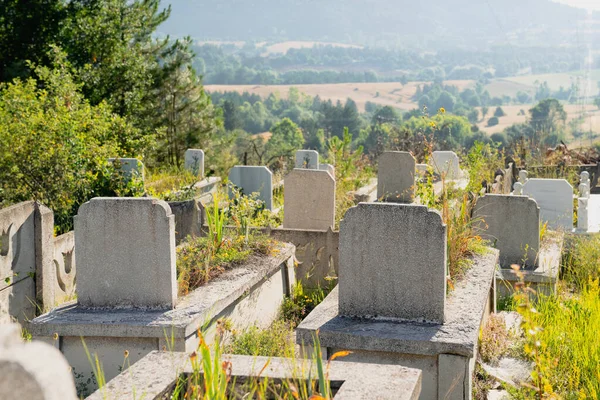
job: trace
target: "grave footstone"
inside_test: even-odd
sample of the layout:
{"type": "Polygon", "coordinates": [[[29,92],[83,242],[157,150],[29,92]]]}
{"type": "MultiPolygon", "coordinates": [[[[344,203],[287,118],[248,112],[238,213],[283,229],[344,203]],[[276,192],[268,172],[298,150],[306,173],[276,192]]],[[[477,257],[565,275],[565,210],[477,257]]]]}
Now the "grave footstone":
{"type": "Polygon", "coordinates": [[[295,169],[285,177],[284,192],[284,218],[283,227],[291,229],[324,230],[334,227],[335,221],[335,190],[336,186],[334,178],[326,171],[318,170],[295,169]]]}
{"type": "Polygon", "coordinates": [[[500,250],[500,265],[504,268],[509,268],[513,263],[520,266],[535,267],[537,256],[540,246],[540,211],[536,201],[526,196],[488,194],[478,199],[473,211],[473,219],[476,229],[482,238],[489,240],[492,245],[500,250]]]}
{"type": "MultiPolygon", "coordinates": [[[[228,179],[230,183],[241,190],[243,195],[250,195],[254,193],[258,193],[258,199],[264,202],[266,209],[271,210],[273,209],[273,192],[272,173],[266,166],[235,166],[230,171],[228,179]]],[[[230,199],[233,195],[233,192],[230,187],[229,192],[230,199]]]]}
{"type": "Polygon", "coordinates": [[[185,169],[191,172],[195,175],[199,177],[204,177],[204,154],[203,150],[197,149],[188,149],[185,153],[185,169]]]}
{"type": "Polygon", "coordinates": [[[385,152],[380,156],[378,168],[378,189],[377,198],[381,201],[385,202],[404,203],[411,203],[414,201],[415,181],[416,163],[414,158],[409,152],[403,152],[396,151],[392,152],[385,152]]]}
{"type": "Polygon", "coordinates": [[[296,152],[295,164],[295,168],[314,169],[319,170],[319,153],[314,150],[300,150],[296,152]]]}
{"type": "Polygon", "coordinates": [[[340,228],[339,261],[339,311],[341,315],[363,317],[371,316],[438,323],[443,323],[446,293],[446,228],[439,213],[424,206],[386,203],[362,203],[347,212],[340,228]]]}
{"type": "Polygon", "coordinates": [[[534,178],[527,180],[523,187],[523,195],[529,196],[535,200],[540,208],[540,215],[543,223],[547,222],[550,229],[557,230],[571,231],[573,228],[573,188],[565,179],[542,179],[534,178]]]}
{"type": "Polygon", "coordinates": [[[95,198],[81,206],[75,220],[75,252],[77,256],[77,292],[79,304],[84,307],[109,307],[175,308],[177,293],[174,217],[169,206],[166,202],[150,198],[95,198]]]}
{"type": "Polygon", "coordinates": [[[447,179],[455,180],[456,179],[460,179],[462,174],[461,173],[459,161],[457,154],[451,151],[434,151],[432,154],[433,164],[435,170],[439,175],[443,175],[447,179]]]}

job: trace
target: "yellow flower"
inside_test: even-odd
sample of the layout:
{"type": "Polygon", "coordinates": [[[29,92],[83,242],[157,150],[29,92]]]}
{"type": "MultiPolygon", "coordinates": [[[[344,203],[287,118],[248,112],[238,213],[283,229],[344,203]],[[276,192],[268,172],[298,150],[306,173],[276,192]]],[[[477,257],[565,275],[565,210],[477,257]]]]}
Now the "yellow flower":
{"type": "Polygon", "coordinates": [[[444,114],[446,111],[444,107],[442,107],[439,109],[439,113],[444,114]]]}

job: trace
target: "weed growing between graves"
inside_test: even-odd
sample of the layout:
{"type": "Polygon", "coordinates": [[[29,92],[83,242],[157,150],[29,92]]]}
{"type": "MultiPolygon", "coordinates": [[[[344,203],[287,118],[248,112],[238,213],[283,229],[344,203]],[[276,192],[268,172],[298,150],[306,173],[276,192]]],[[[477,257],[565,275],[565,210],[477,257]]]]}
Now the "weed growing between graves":
{"type": "Polygon", "coordinates": [[[237,204],[230,211],[231,218],[236,224],[236,229],[227,229],[228,216],[227,209],[221,207],[219,194],[215,194],[211,206],[206,210],[207,222],[209,231],[208,236],[191,239],[183,246],[177,249],[177,269],[179,293],[184,295],[206,283],[226,270],[234,267],[245,261],[252,255],[266,256],[272,254],[276,242],[264,235],[250,233],[251,218],[251,207],[240,206],[246,202],[245,198],[240,198],[237,204]]]}
{"type": "Polygon", "coordinates": [[[484,362],[494,364],[499,361],[501,357],[508,353],[510,346],[510,336],[502,317],[496,314],[491,314],[486,324],[480,332],[479,343],[479,354],[484,362]]]}
{"type": "Polygon", "coordinates": [[[291,324],[293,328],[297,327],[325,298],[333,288],[335,285],[334,283],[329,287],[325,289],[319,287],[315,289],[306,289],[299,280],[294,287],[292,295],[284,300],[281,309],[281,316],[283,320],[291,324]]]}
{"type": "Polygon", "coordinates": [[[216,244],[211,237],[202,237],[193,239],[177,250],[177,269],[179,293],[184,295],[197,288],[227,270],[241,264],[253,255],[267,256],[272,254],[275,242],[267,236],[261,235],[250,235],[246,238],[226,231],[220,242],[216,244]]]}
{"type": "MultiPolygon", "coordinates": [[[[538,295],[534,302],[531,298],[535,293],[521,283],[517,288],[515,299],[518,311],[523,318],[522,329],[525,335],[524,353],[534,366],[529,384],[511,393],[516,398],[534,398],[541,399],[554,398],[577,399],[600,397],[600,379],[598,367],[600,363],[600,344],[597,339],[600,328],[600,287],[598,279],[589,279],[585,284],[581,281],[574,281],[580,285],[575,292],[561,288],[556,295],[550,296],[538,295]]],[[[577,267],[576,260],[572,265],[577,267]]],[[[521,277],[523,273],[516,271],[521,277]]]]}
{"type": "Polygon", "coordinates": [[[485,182],[491,185],[495,180],[496,171],[504,169],[503,156],[496,146],[489,144],[484,144],[480,142],[475,142],[467,155],[465,160],[467,168],[469,172],[469,183],[466,190],[477,194],[482,188],[482,183],[485,182]]]}
{"type": "Polygon", "coordinates": [[[458,199],[454,207],[450,207],[448,197],[444,198],[442,205],[442,215],[444,222],[447,226],[447,250],[449,277],[453,282],[460,280],[468,269],[472,264],[472,256],[479,254],[484,254],[487,250],[486,243],[477,233],[471,214],[473,203],[469,198],[468,194],[462,193],[458,199]]]}
{"type": "Polygon", "coordinates": [[[199,333],[200,341],[198,350],[190,355],[192,373],[178,377],[173,391],[169,399],[178,400],[218,400],[256,398],[260,399],[271,398],[291,400],[296,399],[328,400],[334,396],[329,379],[329,363],[336,358],[345,356],[349,352],[340,352],[333,355],[326,365],[322,359],[318,337],[315,337],[315,351],[311,360],[306,362],[294,359],[290,360],[294,378],[290,379],[274,380],[261,376],[270,363],[267,361],[256,376],[249,377],[242,382],[237,382],[232,376],[232,362],[223,359],[223,348],[221,340],[224,333],[223,328],[219,328],[212,347],[205,342],[201,333],[199,333]]]}
{"type": "Polygon", "coordinates": [[[566,251],[563,253],[561,267],[561,276],[564,281],[575,289],[580,290],[586,287],[590,280],[596,280],[600,278],[600,238],[596,236],[572,236],[566,240],[566,251]]]}
{"type": "MultiPolygon", "coordinates": [[[[472,264],[472,256],[485,253],[487,244],[478,234],[475,227],[475,221],[471,218],[475,197],[465,190],[456,189],[451,182],[447,182],[444,176],[442,176],[442,192],[436,196],[434,189],[433,175],[434,175],[433,167],[430,166],[425,178],[417,181],[415,188],[415,196],[421,204],[433,209],[440,211],[444,223],[447,227],[447,250],[449,283],[452,288],[452,283],[461,279],[472,264]]],[[[424,162],[428,163],[431,153],[425,155],[424,162]]],[[[483,168],[481,165],[476,168],[483,168]]],[[[477,166],[481,162],[477,161],[477,166]]]]}
{"type": "Polygon", "coordinates": [[[339,225],[347,210],[355,205],[353,196],[349,193],[354,191],[365,185],[374,174],[366,159],[363,155],[363,150],[362,145],[352,152],[351,146],[352,139],[346,127],[344,133],[343,140],[335,136],[328,140],[328,147],[329,155],[327,161],[335,167],[336,190],[335,219],[335,230],[339,229],[339,225]]]}
{"type": "Polygon", "coordinates": [[[181,170],[175,167],[170,167],[157,170],[152,172],[145,177],[145,188],[148,195],[154,197],[167,201],[182,201],[192,199],[197,193],[193,186],[198,182],[199,178],[194,174],[187,170],[181,170]]]}
{"type": "Polygon", "coordinates": [[[291,324],[283,320],[276,320],[269,328],[264,329],[254,326],[242,331],[232,330],[229,343],[225,348],[227,353],[241,355],[276,357],[284,357],[293,358],[295,351],[295,345],[293,339],[293,328],[291,324]]]}

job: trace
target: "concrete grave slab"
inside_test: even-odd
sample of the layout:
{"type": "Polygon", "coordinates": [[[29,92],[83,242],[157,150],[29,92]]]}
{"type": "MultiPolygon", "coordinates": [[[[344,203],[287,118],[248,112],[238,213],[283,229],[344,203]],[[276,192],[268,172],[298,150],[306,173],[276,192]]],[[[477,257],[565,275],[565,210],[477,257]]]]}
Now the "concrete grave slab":
{"type": "MultiPolygon", "coordinates": [[[[341,385],[332,399],[356,400],[374,399],[417,400],[421,391],[421,370],[399,366],[332,361],[328,366],[329,381],[334,382],[331,387],[341,385]]],[[[145,393],[145,398],[158,400],[166,394],[180,373],[189,374],[192,370],[189,360],[189,354],[183,353],[152,352],[128,371],[107,384],[104,391],[98,391],[85,400],[102,400],[107,397],[114,400],[129,399],[135,396],[136,391],[145,393]]],[[[247,378],[260,376],[276,381],[317,375],[316,365],[309,360],[301,359],[294,360],[275,357],[271,358],[234,355],[224,355],[223,359],[231,364],[231,375],[241,381],[247,378]],[[304,371],[304,374],[300,373],[292,371],[304,371]]]]}
{"type": "Polygon", "coordinates": [[[317,169],[318,171],[320,165],[319,160],[319,153],[314,150],[296,150],[295,164],[295,168],[300,169],[317,169]]]}
{"type": "MultiPolygon", "coordinates": [[[[229,182],[240,189],[244,195],[250,195],[253,193],[258,193],[258,199],[264,202],[266,209],[273,210],[273,190],[272,173],[266,166],[234,166],[229,173],[229,182]]],[[[231,197],[232,199],[233,193],[230,187],[229,192],[230,199],[231,197]]]]}
{"type": "Polygon", "coordinates": [[[285,177],[284,192],[284,219],[283,228],[314,230],[326,230],[335,226],[335,196],[336,184],[334,179],[329,172],[322,170],[294,169],[285,177]]]}
{"type": "Polygon", "coordinates": [[[197,176],[202,177],[204,176],[204,151],[199,149],[188,149],[185,153],[185,160],[184,165],[186,170],[190,171],[197,176]]]}
{"type": "Polygon", "coordinates": [[[510,268],[513,263],[521,266],[534,267],[537,262],[540,245],[540,210],[535,200],[525,196],[488,194],[478,199],[473,211],[473,217],[478,231],[483,238],[490,241],[491,245],[500,250],[500,265],[504,268],[510,268]]]}
{"type": "Polygon", "coordinates": [[[414,200],[415,184],[416,162],[413,156],[407,152],[393,151],[395,152],[385,152],[379,157],[378,164],[378,185],[377,198],[381,201],[385,202],[404,203],[412,203],[414,200]]]}
{"type": "Polygon", "coordinates": [[[340,228],[339,309],[341,315],[362,317],[373,316],[409,320],[427,321],[437,323],[443,323],[446,294],[446,228],[439,213],[424,206],[383,203],[362,203],[347,212],[340,228]]]}
{"type": "Polygon", "coordinates": [[[573,187],[565,179],[543,179],[533,178],[527,180],[523,187],[523,195],[529,196],[535,200],[540,208],[540,214],[542,223],[547,222],[550,229],[556,230],[571,231],[573,228],[573,187]]]}
{"type": "Polygon", "coordinates": [[[84,307],[139,307],[174,308],[177,298],[177,294],[174,215],[166,202],[149,198],[95,198],[81,206],[75,220],[75,249],[77,256],[77,292],[79,304],[84,307]]]}

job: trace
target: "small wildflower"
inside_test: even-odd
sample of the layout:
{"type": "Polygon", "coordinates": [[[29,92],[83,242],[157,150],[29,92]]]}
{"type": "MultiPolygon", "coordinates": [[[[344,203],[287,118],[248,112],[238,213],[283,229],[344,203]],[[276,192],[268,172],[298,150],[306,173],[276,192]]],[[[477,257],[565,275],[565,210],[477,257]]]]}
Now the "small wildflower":
{"type": "Polygon", "coordinates": [[[445,114],[446,111],[444,107],[442,107],[439,109],[439,113],[441,114],[445,114]]]}
{"type": "Polygon", "coordinates": [[[129,357],[129,352],[130,351],[126,350],[124,352],[124,357],[127,358],[129,357]]]}
{"type": "Polygon", "coordinates": [[[55,340],[55,341],[59,339],[59,337],[58,333],[54,333],[53,336],[53,340],[55,340]]]}

